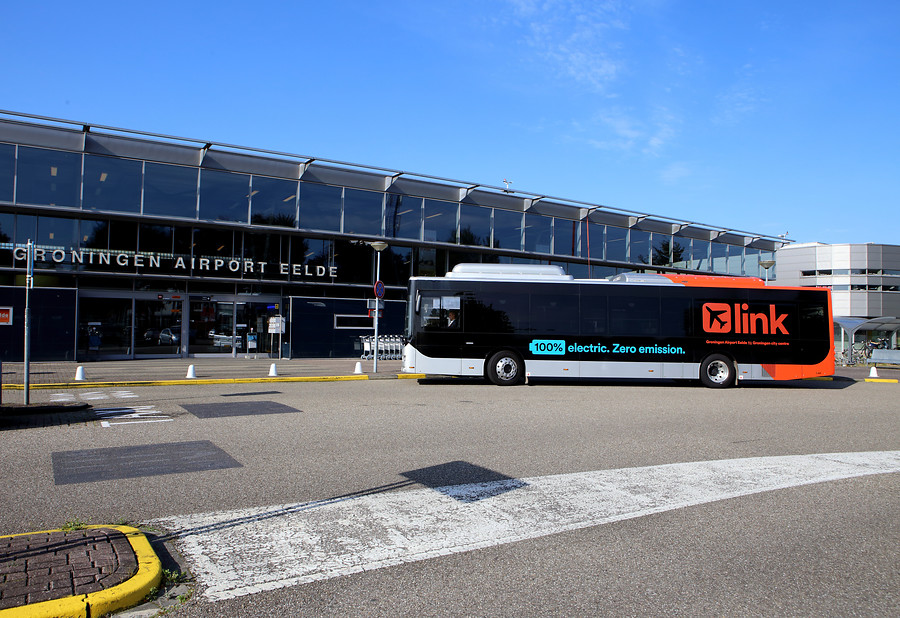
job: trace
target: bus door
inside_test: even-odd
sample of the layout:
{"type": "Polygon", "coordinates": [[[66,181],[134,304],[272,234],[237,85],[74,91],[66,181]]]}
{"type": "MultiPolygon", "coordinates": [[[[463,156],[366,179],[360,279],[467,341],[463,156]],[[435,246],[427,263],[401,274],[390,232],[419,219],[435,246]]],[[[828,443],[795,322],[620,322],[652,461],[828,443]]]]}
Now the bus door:
{"type": "Polygon", "coordinates": [[[456,374],[460,372],[464,350],[463,318],[460,296],[436,291],[423,291],[417,300],[418,306],[418,327],[417,348],[420,353],[432,359],[448,373],[456,374]]]}

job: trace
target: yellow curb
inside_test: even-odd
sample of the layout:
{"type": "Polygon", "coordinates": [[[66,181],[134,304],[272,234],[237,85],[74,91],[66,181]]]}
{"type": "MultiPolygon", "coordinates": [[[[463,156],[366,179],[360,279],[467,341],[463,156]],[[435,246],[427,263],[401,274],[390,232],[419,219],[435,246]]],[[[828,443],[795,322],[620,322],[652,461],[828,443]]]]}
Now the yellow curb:
{"type": "MultiPolygon", "coordinates": [[[[314,376],[280,377],[248,378],[190,379],[138,381],[140,380],[126,381],[50,383],[29,385],[31,390],[70,388],[96,388],[130,386],[196,385],[257,383],[274,382],[312,382],[369,380],[369,375],[352,375],[350,376],[314,376]]],[[[3,390],[24,390],[24,385],[18,384],[5,384],[3,390]]]]}
{"type": "MultiPolygon", "coordinates": [[[[77,382],[30,384],[30,390],[53,389],[121,387],[126,386],[142,387],[147,386],[234,384],[277,382],[315,382],[338,381],[357,381],[374,379],[369,375],[349,375],[345,376],[313,376],[242,378],[203,378],[164,380],[154,380],[142,381],[138,380],[94,382],[82,381],[77,382]]],[[[393,374],[396,379],[420,379],[425,378],[427,374],[393,374]]],[[[24,384],[3,384],[3,390],[24,390],[24,384]]]]}
{"type": "MultiPolygon", "coordinates": [[[[100,616],[136,605],[158,586],[162,579],[162,565],[146,537],[138,529],[128,526],[106,525],[85,526],[92,529],[105,528],[118,530],[126,536],[137,558],[138,570],[136,574],[121,584],[102,591],[0,610],[0,618],[85,618],[100,616]]],[[[19,536],[62,531],[52,530],[5,536],[19,536]]]]}
{"type": "Polygon", "coordinates": [[[867,378],[866,377],[865,382],[888,383],[896,383],[900,382],[900,380],[896,379],[887,379],[871,378],[867,378]]]}

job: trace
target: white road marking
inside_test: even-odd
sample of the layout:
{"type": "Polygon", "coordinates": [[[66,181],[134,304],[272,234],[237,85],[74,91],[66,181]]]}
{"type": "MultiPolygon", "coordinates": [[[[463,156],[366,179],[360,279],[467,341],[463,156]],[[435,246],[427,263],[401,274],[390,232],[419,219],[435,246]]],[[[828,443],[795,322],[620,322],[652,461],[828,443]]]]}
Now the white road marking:
{"type": "Polygon", "coordinates": [[[175,420],[170,418],[164,418],[166,419],[151,420],[133,421],[117,422],[101,421],[101,427],[108,428],[114,425],[142,424],[150,423],[167,422],[175,420]]]}
{"type": "Polygon", "coordinates": [[[125,390],[123,391],[112,391],[113,397],[121,399],[132,398],[136,398],[140,396],[130,391],[125,390]]]}
{"type": "Polygon", "coordinates": [[[101,427],[108,428],[114,425],[121,425],[143,423],[166,422],[173,421],[174,419],[155,409],[153,405],[99,409],[95,410],[95,414],[99,417],[105,419],[116,419],[113,421],[105,420],[101,421],[101,427]]]}
{"type": "Polygon", "coordinates": [[[192,571],[206,588],[202,594],[214,601],[420,560],[498,545],[745,495],[834,480],[900,471],[900,451],[767,457],[675,464],[508,480],[440,488],[377,493],[296,504],[163,518],[150,523],[169,529],[180,537],[179,548],[192,564],[192,571]]]}
{"type": "MultiPolygon", "coordinates": [[[[82,400],[90,401],[110,399],[110,397],[117,399],[123,399],[138,398],[139,396],[131,391],[125,390],[115,390],[108,394],[98,391],[79,392],[78,395],[82,400]]],[[[64,392],[62,393],[54,393],[50,395],[50,403],[69,402],[76,401],[76,395],[72,393],[64,392]]]]}
{"type": "Polygon", "coordinates": [[[93,392],[87,392],[81,393],[81,398],[87,401],[98,400],[102,400],[109,399],[109,395],[98,391],[93,392]]]}

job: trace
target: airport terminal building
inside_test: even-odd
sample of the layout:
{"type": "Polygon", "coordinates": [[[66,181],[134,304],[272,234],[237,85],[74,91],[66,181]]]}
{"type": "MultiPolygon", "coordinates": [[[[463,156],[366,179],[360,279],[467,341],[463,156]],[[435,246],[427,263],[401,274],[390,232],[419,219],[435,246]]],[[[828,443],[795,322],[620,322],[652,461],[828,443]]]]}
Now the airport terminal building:
{"type": "Polygon", "coordinates": [[[709,273],[763,277],[785,239],[683,220],[481,184],[297,155],[0,111],[0,360],[21,360],[29,240],[33,243],[33,287],[29,290],[32,321],[32,360],[76,360],[264,354],[298,357],[349,357],[359,355],[360,336],[373,334],[368,309],[380,254],[380,276],[386,288],[381,334],[402,334],[409,276],[442,275],[460,262],[558,264],[577,278],[600,278],[628,271],[709,273]],[[376,240],[389,245],[378,255],[369,244],[376,240]]]}

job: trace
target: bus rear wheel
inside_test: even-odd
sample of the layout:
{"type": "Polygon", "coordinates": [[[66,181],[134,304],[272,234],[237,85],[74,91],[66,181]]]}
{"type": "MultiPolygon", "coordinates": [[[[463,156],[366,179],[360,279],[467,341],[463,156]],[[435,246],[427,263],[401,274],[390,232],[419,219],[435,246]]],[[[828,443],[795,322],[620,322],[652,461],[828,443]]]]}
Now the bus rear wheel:
{"type": "Polygon", "coordinates": [[[712,354],[704,359],[700,368],[700,379],[704,386],[712,388],[726,388],[732,386],[735,381],[736,371],[733,362],[726,356],[719,354],[712,354]]]}
{"type": "Polygon", "coordinates": [[[513,352],[507,350],[503,350],[490,357],[487,364],[486,371],[488,379],[494,384],[500,386],[521,384],[524,380],[524,363],[520,357],[513,352]]]}

